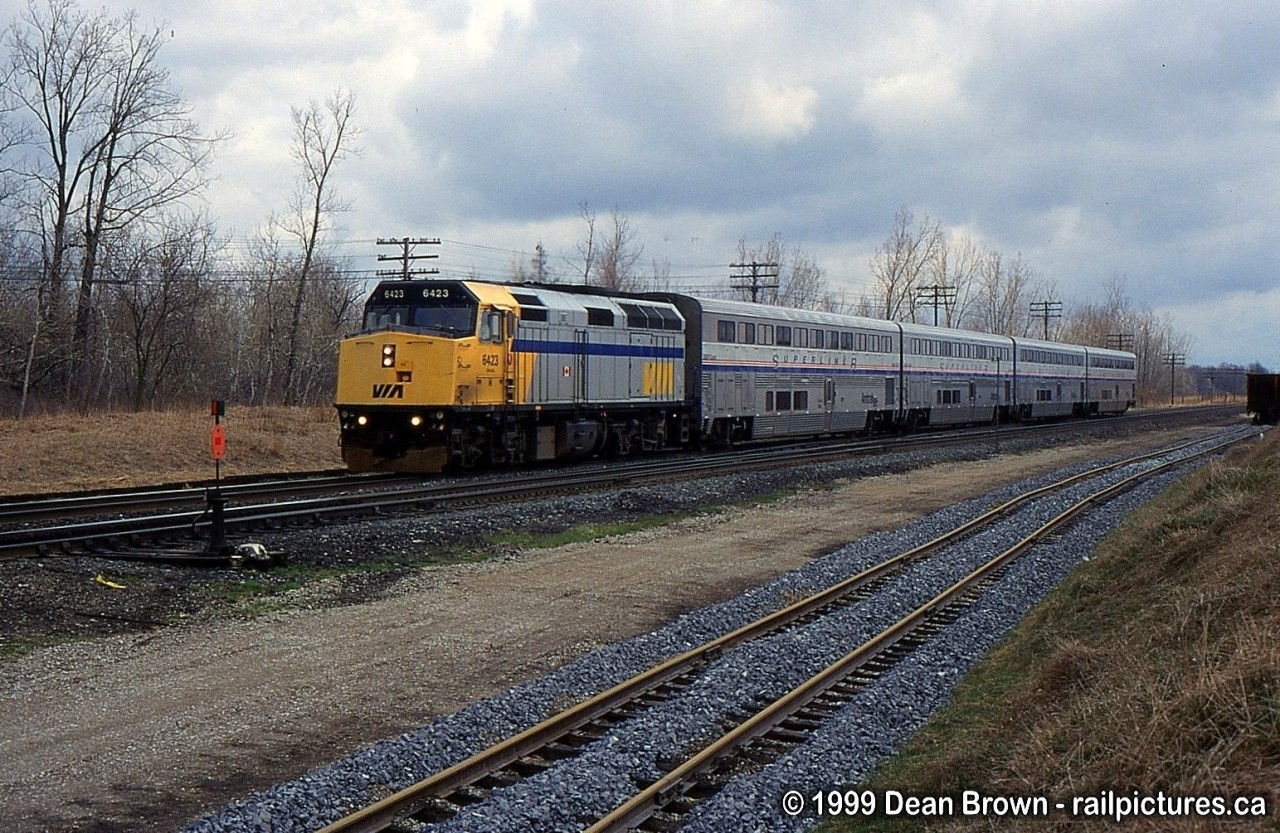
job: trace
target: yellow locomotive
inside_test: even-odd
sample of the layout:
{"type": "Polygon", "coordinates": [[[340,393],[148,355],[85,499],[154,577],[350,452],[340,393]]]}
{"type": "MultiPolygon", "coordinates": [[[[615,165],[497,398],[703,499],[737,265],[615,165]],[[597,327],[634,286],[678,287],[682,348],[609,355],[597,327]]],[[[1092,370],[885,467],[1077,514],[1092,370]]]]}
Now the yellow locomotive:
{"type": "Polygon", "coordinates": [[[361,332],[340,342],[336,406],[339,410],[344,461],[352,471],[440,471],[443,467],[553,459],[604,452],[624,454],[683,441],[688,435],[684,405],[684,321],[674,306],[660,301],[471,281],[387,281],[378,285],[368,300],[361,332]]]}

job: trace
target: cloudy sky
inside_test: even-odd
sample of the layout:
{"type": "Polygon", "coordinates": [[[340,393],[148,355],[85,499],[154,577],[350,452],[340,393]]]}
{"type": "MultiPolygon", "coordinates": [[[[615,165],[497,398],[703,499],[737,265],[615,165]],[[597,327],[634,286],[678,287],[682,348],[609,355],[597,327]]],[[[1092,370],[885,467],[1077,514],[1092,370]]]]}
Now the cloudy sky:
{"type": "Polygon", "coordinates": [[[501,278],[540,241],[563,269],[584,229],[578,206],[585,202],[604,220],[615,205],[628,216],[645,263],[667,261],[679,286],[707,286],[728,275],[740,237],[756,243],[776,234],[816,257],[834,286],[856,294],[870,282],[868,260],[903,206],[1009,255],[1020,253],[1069,300],[1096,300],[1108,282],[1120,277],[1133,301],[1167,312],[1194,338],[1191,363],[1280,361],[1280,3],[1243,1],[999,0],[944,2],[618,0],[407,0],[335,2],[104,0],[110,11],[134,10],[172,35],[161,56],[205,131],[233,130],[218,157],[209,208],[227,234],[245,239],[270,212],[282,210],[292,186],[290,107],[326,99],[338,86],[354,91],[363,153],[338,168],[336,187],[354,208],[339,219],[338,252],[373,269],[377,236],[443,237],[440,264],[445,271],[501,278]]]}

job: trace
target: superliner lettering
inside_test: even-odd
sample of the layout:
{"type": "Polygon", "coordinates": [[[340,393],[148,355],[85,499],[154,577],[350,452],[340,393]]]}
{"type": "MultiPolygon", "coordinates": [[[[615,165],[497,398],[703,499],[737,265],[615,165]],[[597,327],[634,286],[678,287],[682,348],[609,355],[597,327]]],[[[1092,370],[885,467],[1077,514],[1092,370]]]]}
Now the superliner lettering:
{"type": "Polygon", "coordinates": [[[403,399],[404,395],[404,388],[403,384],[374,384],[372,388],[372,398],[379,399],[403,399]]]}

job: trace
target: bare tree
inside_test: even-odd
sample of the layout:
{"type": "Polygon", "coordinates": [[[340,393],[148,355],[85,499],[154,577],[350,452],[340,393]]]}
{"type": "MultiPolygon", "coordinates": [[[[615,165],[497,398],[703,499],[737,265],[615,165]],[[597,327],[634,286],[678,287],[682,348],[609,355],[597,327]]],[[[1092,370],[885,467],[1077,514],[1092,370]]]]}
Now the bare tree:
{"type": "Polygon", "coordinates": [[[190,117],[190,108],[170,84],[168,69],[161,68],[157,60],[162,42],[160,31],[141,32],[132,13],[117,24],[109,65],[108,103],[103,109],[102,137],[89,168],[83,210],[83,250],[72,343],[73,358],[83,365],[87,356],[94,286],[103,236],[123,231],[135,222],[173,206],[203,190],[207,183],[205,173],[216,138],[205,138],[190,117]]]}
{"type": "Polygon", "coordinates": [[[33,0],[5,34],[10,63],[5,95],[7,107],[24,118],[28,128],[24,133],[37,155],[25,157],[17,171],[24,181],[33,208],[41,214],[46,269],[55,306],[63,289],[70,238],[69,225],[72,214],[83,199],[82,188],[102,144],[103,107],[111,77],[110,68],[114,26],[104,10],[91,17],[79,11],[71,0],[51,0],[45,9],[33,0]]]}
{"type": "Polygon", "coordinates": [[[627,290],[634,289],[636,284],[635,265],[643,253],[643,246],[636,246],[634,240],[635,235],[630,226],[629,218],[615,205],[611,216],[612,224],[609,236],[600,242],[594,261],[592,271],[596,285],[615,290],[627,290]]]}
{"type": "Polygon", "coordinates": [[[583,284],[589,284],[595,263],[596,251],[596,239],[595,232],[596,214],[591,211],[587,202],[583,201],[579,205],[579,214],[586,226],[586,233],[585,240],[579,241],[576,247],[582,262],[581,271],[583,284]]]}
{"type": "Polygon", "coordinates": [[[529,273],[526,264],[526,260],[520,253],[512,254],[510,267],[508,275],[508,281],[515,283],[523,283],[529,281],[529,273]]]}
{"type": "Polygon", "coordinates": [[[796,247],[790,247],[786,252],[786,259],[780,274],[778,297],[778,303],[785,306],[808,309],[820,309],[830,305],[831,301],[825,270],[819,266],[814,256],[796,247]]]}
{"type": "Polygon", "coordinates": [[[276,395],[279,375],[286,360],[284,338],[291,320],[289,303],[290,289],[298,259],[290,253],[282,238],[282,231],[276,218],[272,217],[250,240],[242,270],[252,278],[244,295],[245,333],[244,337],[253,360],[246,369],[242,382],[247,400],[265,405],[276,395]]]}
{"type": "Polygon", "coordinates": [[[139,410],[160,405],[166,384],[170,394],[181,394],[182,366],[194,362],[205,346],[196,340],[197,321],[205,307],[210,287],[209,280],[215,246],[211,227],[203,219],[176,223],[158,240],[140,239],[130,245],[130,255],[112,259],[122,267],[113,278],[111,286],[115,309],[113,316],[122,335],[121,343],[130,372],[127,386],[132,409],[139,410]]]}
{"type": "MultiPolygon", "coordinates": [[[[835,301],[830,293],[825,271],[817,262],[815,257],[798,247],[783,242],[781,233],[775,233],[770,239],[756,246],[748,246],[745,238],[740,238],[738,246],[738,263],[766,266],[771,270],[776,266],[776,284],[763,293],[755,292],[756,299],[764,303],[797,308],[816,309],[830,308],[835,301]]],[[[751,298],[751,290],[745,288],[738,290],[740,298],[751,298]]]]}
{"type": "Polygon", "coordinates": [[[546,250],[540,241],[535,247],[533,255],[526,259],[521,253],[513,254],[509,273],[511,281],[519,283],[530,281],[541,284],[546,283],[549,279],[548,267],[546,250]]]}
{"type": "Polygon", "coordinates": [[[671,265],[669,259],[664,259],[660,261],[656,259],[651,259],[650,274],[641,279],[638,289],[645,291],[660,292],[676,292],[671,273],[671,265]]]}
{"type": "Polygon", "coordinates": [[[291,317],[287,335],[287,354],[284,384],[285,404],[295,404],[299,399],[295,383],[299,358],[302,317],[308,282],[322,233],[332,214],[347,210],[348,206],[335,196],[330,179],[336,162],[358,153],[354,143],[361,131],[353,124],[354,94],[339,88],[323,107],[313,100],[306,109],[293,108],[291,112],[294,129],[292,153],[300,168],[298,186],[283,226],[301,244],[302,260],[297,276],[291,317]]]}
{"type": "Polygon", "coordinates": [[[988,250],[984,255],[978,277],[978,297],[974,312],[974,318],[978,329],[988,332],[1013,336],[1026,335],[1030,324],[1030,306],[1036,274],[1020,254],[1008,262],[1000,252],[988,250]]]}
{"type": "Polygon", "coordinates": [[[871,271],[882,306],[880,312],[884,319],[915,320],[915,290],[926,271],[931,269],[945,242],[939,224],[925,216],[917,223],[913,213],[904,207],[895,214],[892,230],[871,259],[871,271]]]}
{"type": "Polygon", "coordinates": [[[16,167],[17,149],[28,141],[28,132],[25,126],[14,121],[12,114],[18,106],[17,99],[10,91],[16,72],[12,59],[9,64],[0,66],[0,210],[8,209],[19,189],[18,178],[19,169],[16,167]]]}
{"type": "Polygon", "coordinates": [[[926,267],[927,278],[935,285],[949,290],[953,301],[945,306],[945,327],[965,327],[970,307],[973,301],[974,289],[982,262],[982,251],[973,239],[966,235],[959,235],[944,241],[926,267]]]}
{"type": "Polygon", "coordinates": [[[19,133],[33,152],[23,155],[13,170],[20,179],[29,213],[37,219],[43,265],[24,370],[20,415],[25,414],[36,363],[41,356],[38,345],[44,331],[55,327],[63,308],[72,234],[70,228],[71,216],[83,199],[83,183],[101,144],[101,108],[108,82],[112,25],[105,11],[91,17],[80,12],[70,0],[50,0],[46,9],[31,0],[23,13],[10,25],[5,38],[9,60],[4,96],[6,108],[24,121],[19,133]]]}
{"type": "Polygon", "coordinates": [[[192,194],[205,184],[202,171],[209,158],[212,140],[202,137],[157,59],[162,40],[158,31],[142,33],[133,14],[117,19],[103,10],[90,15],[80,11],[72,0],[32,0],[5,34],[9,53],[3,107],[22,119],[22,126],[8,136],[22,136],[29,151],[14,168],[32,215],[37,217],[45,267],[45,285],[38,291],[47,301],[37,305],[41,321],[34,329],[30,362],[36,361],[36,342],[45,319],[61,317],[74,254],[79,253],[79,279],[70,336],[72,371],[68,382],[85,382],[100,249],[105,237],[192,194]]]}
{"type": "Polygon", "coordinates": [[[1186,354],[1192,345],[1192,337],[1176,328],[1168,315],[1160,316],[1148,307],[1137,307],[1128,296],[1123,277],[1117,276],[1108,281],[1103,299],[1097,302],[1081,302],[1071,305],[1064,319],[1062,338],[1070,342],[1096,346],[1117,346],[1136,353],[1139,397],[1145,401],[1163,401],[1168,395],[1169,373],[1163,357],[1169,353],[1186,354]]]}
{"type": "Polygon", "coordinates": [[[1072,305],[1064,322],[1063,339],[1075,343],[1102,347],[1107,345],[1122,346],[1132,343],[1140,310],[1135,309],[1125,289],[1123,276],[1115,276],[1107,282],[1103,299],[1097,302],[1079,302],[1072,305]]]}
{"type": "Polygon", "coordinates": [[[534,281],[541,284],[548,282],[551,278],[549,271],[547,254],[545,248],[540,241],[535,247],[533,255],[530,262],[531,276],[534,281]]]}

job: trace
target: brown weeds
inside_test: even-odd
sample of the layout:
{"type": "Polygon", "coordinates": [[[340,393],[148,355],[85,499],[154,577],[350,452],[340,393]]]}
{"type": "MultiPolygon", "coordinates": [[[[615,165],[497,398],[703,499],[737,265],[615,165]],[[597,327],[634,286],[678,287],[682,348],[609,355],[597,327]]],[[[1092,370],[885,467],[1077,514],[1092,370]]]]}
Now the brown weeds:
{"type": "MultiPolygon", "coordinates": [[[[0,495],[130,486],[212,479],[215,470],[210,450],[210,432],[213,421],[206,408],[166,411],[83,415],[69,414],[0,420],[0,495]]],[[[227,436],[227,449],[222,468],[223,476],[337,468],[341,466],[336,413],[329,407],[288,408],[231,406],[223,420],[227,436]]]]}

